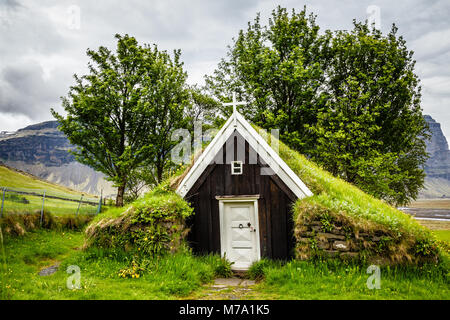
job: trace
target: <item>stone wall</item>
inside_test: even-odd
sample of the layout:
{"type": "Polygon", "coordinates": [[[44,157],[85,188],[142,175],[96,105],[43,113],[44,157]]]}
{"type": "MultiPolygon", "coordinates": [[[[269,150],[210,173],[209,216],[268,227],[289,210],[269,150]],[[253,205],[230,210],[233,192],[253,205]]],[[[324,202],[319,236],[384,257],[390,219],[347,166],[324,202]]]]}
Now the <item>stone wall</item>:
{"type": "Polygon", "coordinates": [[[301,259],[308,259],[314,256],[321,256],[329,258],[340,258],[344,260],[349,260],[362,258],[375,255],[378,252],[383,250],[391,239],[388,235],[380,231],[371,234],[356,232],[350,227],[331,225],[318,220],[313,220],[303,224],[302,226],[297,226],[295,233],[297,241],[297,257],[301,259]]]}

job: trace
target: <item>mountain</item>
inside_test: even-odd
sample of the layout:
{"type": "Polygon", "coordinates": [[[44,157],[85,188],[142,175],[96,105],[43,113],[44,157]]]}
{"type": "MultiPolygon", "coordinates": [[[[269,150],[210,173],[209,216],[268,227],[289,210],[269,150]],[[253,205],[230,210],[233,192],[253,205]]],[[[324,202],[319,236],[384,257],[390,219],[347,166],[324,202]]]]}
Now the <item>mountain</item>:
{"type": "Polygon", "coordinates": [[[450,198],[450,152],[447,140],[442,131],[440,123],[436,122],[431,116],[425,114],[425,119],[429,126],[431,133],[431,140],[427,141],[427,152],[431,155],[425,166],[425,171],[427,175],[425,181],[425,188],[419,193],[419,198],[450,198]]]}
{"type": "MultiPolygon", "coordinates": [[[[99,195],[102,189],[104,195],[114,196],[116,192],[111,183],[104,179],[104,175],[90,168],[75,161],[74,157],[68,151],[72,146],[65,135],[59,131],[57,121],[48,121],[28,126],[15,132],[0,131],[0,161],[11,167],[27,172],[45,180],[65,186],[78,191],[99,195]]],[[[440,124],[429,115],[425,115],[425,119],[429,125],[432,137],[427,143],[427,150],[431,155],[426,164],[425,169],[427,175],[424,189],[419,193],[419,198],[450,198],[450,152],[448,143],[442,131],[440,124]]]]}
{"type": "Polygon", "coordinates": [[[68,187],[72,189],[93,194],[99,195],[103,189],[103,195],[109,196],[115,195],[115,189],[112,184],[104,179],[104,175],[90,168],[75,161],[74,156],[67,151],[73,147],[70,143],[65,135],[57,128],[58,124],[57,121],[48,121],[28,126],[13,133],[9,132],[0,132],[0,161],[11,167],[27,172],[42,179],[68,187]]]}

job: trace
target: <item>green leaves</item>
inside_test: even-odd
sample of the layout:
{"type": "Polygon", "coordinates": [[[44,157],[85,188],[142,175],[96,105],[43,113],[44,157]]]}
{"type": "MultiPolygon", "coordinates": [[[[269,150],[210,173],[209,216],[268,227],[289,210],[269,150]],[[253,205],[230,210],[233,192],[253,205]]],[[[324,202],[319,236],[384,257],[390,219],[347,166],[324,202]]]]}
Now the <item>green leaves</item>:
{"type": "MultiPolygon", "coordinates": [[[[319,34],[319,27],[313,14],[308,15],[305,8],[299,12],[279,7],[272,12],[268,25],[262,26],[258,15],[245,31],[241,30],[228,51],[228,56],[220,62],[213,75],[206,78],[207,88],[221,102],[233,91],[239,92],[240,98],[252,103],[239,111],[263,129],[279,128],[280,138],[291,147],[304,154],[334,174],[356,185],[368,193],[392,203],[403,204],[416,197],[419,189],[423,186],[424,174],[422,169],[427,157],[424,140],[427,136],[427,127],[421,112],[419,79],[414,72],[415,62],[402,37],[398,37],[395,25],[387,36],[365,24],[354,22],[353,30],[332,32],[328,30],[319,34]]],[[[220,110],[228,116],[229,110],[220,110]]]]}
{"type": "Polygon", "coordinates": [[[129,173],[143,164],[154,167],[157,181],[162,181],[163,171],[169,162],[168,154],[174,143],[170,139],[171,130],[185,126],[187,121],[184,116],[184,112],[189,102],[189,97],[185,82],[187,76],[183,69],[179,50],[173,52],[173,57],[166,52],[158,50],[157,46],[139,45],[135,37],[116,35],[117,43],[116,51],[112,52],[103,46],[96,51],[88,49],[87,54],[91,60],[88,65],[89,73],[81,77],[75,76],[75,85],[71,87],[67,97],[62,98],[63,106],[67,114],[66,118],[52,110],[52,114],[60,123],[59,128],[67,135],[71,143],[77,146],[77,150],[72,150],[77,160],[105,174],[118,188],[117,206],[123,205],[123,194],[129,173]]]}
{"type": "Polygon", "coordinates": [[[319,142],[316,148],[311,152],[315,160],[333,173],[357,185],[368,193],[394,204],[403,204],[416,197],[419,189],[423,184],[424,175],[422,167],[427,157],[423,140],[427,135],[427,128],[423,118],[420,106],[420,89],[417,76],[413,73],[414,63],[402,39],[396,37],[395,25],[389,35],[384,37],[378,30],[370,30],[365,24],[355,23],[354,29],[350,32],[339,31],[334,34],[330,48],[330,63],[326,71],[326,105],[319,114],[316,123],[310,127],[319,142]]]}

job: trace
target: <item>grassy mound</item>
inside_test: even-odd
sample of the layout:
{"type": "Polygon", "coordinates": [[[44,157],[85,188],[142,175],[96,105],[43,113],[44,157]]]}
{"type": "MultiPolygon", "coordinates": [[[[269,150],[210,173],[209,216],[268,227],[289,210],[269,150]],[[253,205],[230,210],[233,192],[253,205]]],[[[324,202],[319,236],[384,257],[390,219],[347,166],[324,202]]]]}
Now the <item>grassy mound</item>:
{"type": "Polygon", "coordinates": [[[393,264],[400,263],[437,261],[439,257],[439,244],[430,230],[417,223],[415,219],[382,201],[367,194],[353,185],[335,177],[284,144],[279,141],[279,152],[280,156],[311,190],[315,195],[297,201],[293,208],[297,243],[296,253],[298,258],[306,259],[318,256],[335,255],[373,260],[379,263],[393,264]],[[338,246],[333,249],[332,243],[324,241],[341,239],[339,243],[343,247],[347,246],[348,252],[341,253],[338,246]]]}
{"type": "Polygon", "coordinates": [[[127,251],[152,255],[157,255],[169,252],[176,252],[183,247],[183,241],[188,231],[185,226],[185,219],[193,213],[193,210],[186,201],[163,184],[126,207],[110,209],[105,213],[98,216],[86,229],[86,237],[85,247],[114,248],[123,248],[127,251]]]}

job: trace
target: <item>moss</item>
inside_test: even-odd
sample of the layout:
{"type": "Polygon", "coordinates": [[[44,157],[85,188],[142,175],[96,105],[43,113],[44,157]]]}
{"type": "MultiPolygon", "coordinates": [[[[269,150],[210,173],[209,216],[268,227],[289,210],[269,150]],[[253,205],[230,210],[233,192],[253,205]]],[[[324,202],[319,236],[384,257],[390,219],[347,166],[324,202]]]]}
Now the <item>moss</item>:
{"type": "MultiPolygon", "coordinates": [[[[359,257],[365,261],[387,264],[421,263],[426,262],[436,262],[439,256],[438,243],[435,239],[426,237],[427,233],[420,235],[412,233],[400,226],[394,229],[378,222],[368,220],[363,217],[349,215],[345,210],[336,210],[311,201],[297,201],[294,207],[296,228],[294,233],[298,243],[297,248],[297,258],[303,260],[317,257],[330,256],[321,249],[317,241],[321,240],[320,235],[308,230],[314,224],[319,221],[321,230],[336,233],[344,236],[350,252],[363,252],[359,257]],[[309,239],[309,246],[304,245],[309,239]]],[[[339,256],[350,255],[346,253],[339,256]]]]}
{"type": "Polygon", "coordinates": [[[115,208],[102,214],[91,223],[86,230],[86,239],[84,247],[117,248],[123,248],[127,251],[139,254],[152,255],[159,255],[171,252],[175,252],[185,248],[183,241],[188,231],[185,226],[185,219],[193,214],[193,210],[186,201],[176,194],[165,183],[161,185],[137,200],[125,208],[119,209],[115,208]]]}

